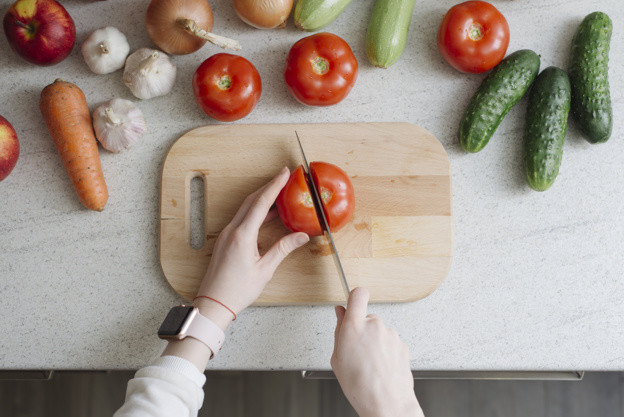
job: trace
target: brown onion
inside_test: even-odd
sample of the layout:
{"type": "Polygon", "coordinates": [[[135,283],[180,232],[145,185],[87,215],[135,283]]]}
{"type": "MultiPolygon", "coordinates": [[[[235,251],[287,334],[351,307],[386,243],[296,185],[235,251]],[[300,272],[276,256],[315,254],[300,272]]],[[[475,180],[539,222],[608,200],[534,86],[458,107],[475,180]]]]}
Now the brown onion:
{"type": "Polygon", "coordinates": [[[234,0],[234,7],[239,17],[248,24],[257,28],[264,29],[269,29],[278,27],[283,28],[293,7],[294,0],[234,0]]]}
{"type": "Polygon", "coordinates": [[[167,53],[180,55],[189,54],[198,50],[208,41],[225,49],[241,50],[240,44],[236,41],[210,33],[213,26],[213,13],[209,3],[205,0],[152,0],[148,7],[146,15],[146,28],[149,36],[158,47],[167,53]]]}

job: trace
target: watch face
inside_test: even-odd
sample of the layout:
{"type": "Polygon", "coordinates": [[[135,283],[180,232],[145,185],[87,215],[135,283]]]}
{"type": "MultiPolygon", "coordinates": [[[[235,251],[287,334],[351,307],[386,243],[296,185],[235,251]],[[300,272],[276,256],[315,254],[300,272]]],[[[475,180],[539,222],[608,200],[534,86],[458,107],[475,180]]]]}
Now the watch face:
{"type": "Polygon", "coordinates": [[[190,306],[178,306],[172,308],[169,312],[158,331],[158,336],[174,336],[180,333],[181,329],[184,324],[186,319],[193,310],[194,307],[190,306]]]}

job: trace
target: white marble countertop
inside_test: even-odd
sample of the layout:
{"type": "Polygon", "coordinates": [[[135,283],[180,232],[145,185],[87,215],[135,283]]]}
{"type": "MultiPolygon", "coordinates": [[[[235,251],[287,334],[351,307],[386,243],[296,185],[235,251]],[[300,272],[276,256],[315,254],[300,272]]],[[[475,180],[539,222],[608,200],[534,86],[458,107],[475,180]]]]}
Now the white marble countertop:
{"type": "MultiPolygon", "coordinates": [[[[512,32],[509,52],[528,47],[542,55],[542,68],[552,65],[567,67],[572,34],[585,15],[598,9],[608,13],[614,22],[610,70],[615,125],[611,141],[602,145],[588,145],[572,124],[568,130],[560,176],[549,192],[533,193],[525,183],[520,162],[525,99],[510,112],[487,147],[479,155],[464,154],[455,136],[461,113],[483,76],[459,74],[444,62],[437,50],[435,39],[440,18],[455,1],[418,0],[405,53],[397,65],[386,71],[371,67],[365,55],[365,32],[373,0],[357,0],[327,30],[345,38],[360,62],[359,80],[347,100],[331,108],[307,108],[296,103],[287,92],[281,74],[289,47],[303,35],[290,24],[287,30],[257,31],[237,19],[229,0],[212,0],[216,18],[215,31],[240,40],[244,47],[242,54],[256,64],[263,80],[263,95],[255,111],[240,123],[410,121],[431,130],[445,146],[452,162],[455,227],[455,255],[449,277],[435,293],[420,302],[400,305],[377,305],[370,308],[398,331],[411,348],[412,368],[422,370],[624,370],[624,126],[624,55],[624,10],[620,0],[551,0],[493,1],[507,18],[512,32]]],[[[92,108],[111,97],[133,98],[121,81],[121,72],[99,77],[88,71],[77,46],[70,57],[53,68],[39,68],[21,61],[0,36],[0,113],[12,122],[19,135],[22,154],[15,170],[0,187],[0,369],[111,369],[140,368],[159,354],[164,344],[154,334],[169,308],[181,301],[166,283],[160,268],[157,250],[159,172],[168,149],[184,131],[214,122],[200,111],[192,98],[191,77],[199,63],[218,50],[208,45],[193,55],[173,58],[178,70],[178,81],[171,95],[138,103],[150,127],[141,144],[123,154],[100,153],[111,199],[102,214],[82,209],[37,109],[41,89],[59,76],[82,87],[92,108]]],[[[230,328],[224,350],[209,366],[222,369],[328,369],[332,346],[333,310],[330,306],[251,308],[230,328]]],[[[110,0],[106,2],[63,1],[76,22],[79,45],[96,28],[113,24],[128,35],[132,50],[151,45],[142,25],[147,0],[110,0]]],[[[0,9],[3,13],[12,1],[2,0],[0,9]]]]}

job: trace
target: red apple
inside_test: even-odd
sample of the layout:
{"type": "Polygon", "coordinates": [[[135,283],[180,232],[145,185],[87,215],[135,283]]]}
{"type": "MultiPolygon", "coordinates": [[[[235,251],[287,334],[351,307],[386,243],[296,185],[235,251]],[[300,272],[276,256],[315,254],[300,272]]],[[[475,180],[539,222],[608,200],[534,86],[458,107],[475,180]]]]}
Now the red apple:
{"type": "Polygon", "coordinates": [[[10,45],[18,54],[27,61],[37,65],[53,65],[65,59],[71,52],[76,40],[75,26],[72,18],[61,4],[54,0],[17,0],[9,9],[4,18],[4,30],[10,45]]]}
{"type": "Polygon", "coordinates": [[[12,126],[4,117],[0,116],[0,181],[4,180],[9,175],[16,164],[18,159],[20,148],[16,133],[12,126]]]}

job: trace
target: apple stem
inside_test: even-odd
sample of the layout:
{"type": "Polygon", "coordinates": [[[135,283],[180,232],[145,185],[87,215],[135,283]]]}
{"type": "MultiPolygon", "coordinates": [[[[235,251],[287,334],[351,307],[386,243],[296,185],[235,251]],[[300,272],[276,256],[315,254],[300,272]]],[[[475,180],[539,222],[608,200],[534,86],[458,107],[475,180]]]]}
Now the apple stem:
{"type": "Polygon", "coordinates": [[[32,26],[26,24],[18,20],[16,20],[15,23],[19,26],[31,32],[32,32],[33,29],[32,26]]]}
{"type": "Polygon", "coordinates": [[[186,30],[186,31],[195,36],[206,40],[224,49],[237,50],[243,49],[238,41],[214,34],[200,28],[194,20],[181,18],[177,20],[177,23],[186,30]]]}

